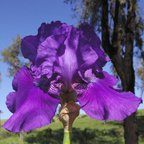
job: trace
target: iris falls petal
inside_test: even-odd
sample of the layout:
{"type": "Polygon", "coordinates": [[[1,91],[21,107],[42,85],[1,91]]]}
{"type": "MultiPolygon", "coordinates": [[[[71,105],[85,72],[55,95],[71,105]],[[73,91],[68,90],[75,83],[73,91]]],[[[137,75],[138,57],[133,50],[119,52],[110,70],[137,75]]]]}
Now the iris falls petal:
{"type": "Polygon", "coordinates": [[[117,81],[116,80],[113,76],[108,75],[110,74],[105,73],[103,78],[101,79],[96,79],[98,80],[94,83],[90,83],[87,88],[85,92],[78,98],[78,100],[83,110],[92,118],[99,120],[122,120],[129,116],[136,111],[136,110],[141,102],[141,99],[136,97],[133,93],[129,92],[121,92],[118,90],[113,88],[113,84],[117,81]]]}
{"type": "Polygon", "coordinates": [[[17,91],[8,95],[7,101],[7,105],[10,110],[15,113],[10,117],[10,119],[2,126],[5,128],[10,131],[15,132],[25,131],[26,132],[31,130],[37,128],[47,125],[50,123],[51,123],[52,119],[55,114],[56,109],[59,102],[59,100],[55,99],[42,91],[42,90],[35,86],[33,84],[32,78],[30,73],[27,68],[24,67],[18,71],[17,76],[19,76],[18,87],[17,91]]]}

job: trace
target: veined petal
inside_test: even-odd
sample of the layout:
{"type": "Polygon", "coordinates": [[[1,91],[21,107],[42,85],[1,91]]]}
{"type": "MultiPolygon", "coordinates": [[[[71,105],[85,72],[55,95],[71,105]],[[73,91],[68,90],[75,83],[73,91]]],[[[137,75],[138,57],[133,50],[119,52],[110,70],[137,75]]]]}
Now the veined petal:
{"type": "Polygon", "coordinates": [[[7,101],[8,108],[14,113],[3,126],[5,128],[10,131],[15,132],[25,131],[26,132],[31,130],[37,128],[47,125],[50,123],[55,113],[59,100],[52,97],[45,93],[39,88],[34,85],[33,84],[33,80],[29,71],[27,68],[24,67],[18,71],[17,75],[19,78],[18,84],[18,88],[16,92],[9,95],[7,101]]]}
{"type": "Polygon", "coordinates": [[[99,79],[94,83],[89,84],[88,88],[87,89],[83,94],[83,95],[78,98],[78,100],[83,110],[92,118],[100,120],[122,120],[126,118],[126,117],[130,115],[137,110],[138,107],[141,102],[141,99],[136,97],[133,93],[129,92],[121,92],[114,89],[112,84],[116,83],[113,81],[112,76],[107,75],[109,74],[104,74],[104,78],[100,79],[99,79]]]}
{"type": "Polygon", "coordinates": [[[66,85],[71,85],[72,80],[74,75],[78,69],[78,63],[76,53],[78,46],[79,35],[76,29],[72,27],[71,27],[68,35],[64,43],[65,47],[65,50],[63,55],[58,58],[59,62],[59,66],[61,71],[61,75],[63,80],[66,85]]]}

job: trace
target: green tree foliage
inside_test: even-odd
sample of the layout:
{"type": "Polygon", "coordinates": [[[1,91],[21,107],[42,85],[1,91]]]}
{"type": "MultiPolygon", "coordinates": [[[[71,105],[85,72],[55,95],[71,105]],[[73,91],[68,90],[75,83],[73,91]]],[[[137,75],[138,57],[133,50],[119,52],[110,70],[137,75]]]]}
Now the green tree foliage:
{"type": "MultiPolygon", "coordinates": [[[[135,80],[135,74],[133,65],[134,63],[133,59],[134,55],[134,48],[137,47],[136,52],[140,51],[140,56],[142,53],[142,36],[144,25],[144,24],[139,7],[139,2],[141,2],[142,1],[134,0],[80,0],[79,3],[79,8],[81,8],[82,13],[79,13],[79,21],[82,22],[87,22],[94,26],[96,30],[96,31],[100,32],[102,39],[102,46],[104,50],[109,56],[110,57],[114,67],[121,80],[122,86],[124,91],[130,91],[134,92],[135,80]]],[[[135,113],[134,113],[124,121],[124,129],[125,143],[128,144],[138,144],[138,137],[137,126],[136,122],[135,113]]],[[[74,6],[76,2],[75,0],[67,0],[67,4],[69,2],[74,6]]]]}
{"type": "Polygon", "coordinates": [[[17,36],[15,40],[13,42],[9,47],[4,49],[2,53],[3,62],[6,62],[8,65],[9,66],[8,69],[9,76],[13,76],[16,71],[23,65],[25,64],[25,63],[22,57],[21,56],[20,48],[21,46],[21,40],[20,36],[17,36]]]}

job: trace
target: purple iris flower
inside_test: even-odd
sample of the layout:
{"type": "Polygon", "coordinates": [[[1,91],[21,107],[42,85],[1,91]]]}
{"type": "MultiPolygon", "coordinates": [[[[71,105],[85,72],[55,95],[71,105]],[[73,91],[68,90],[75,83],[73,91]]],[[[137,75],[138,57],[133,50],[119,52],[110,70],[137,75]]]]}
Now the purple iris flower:
{"type": "Polygon", "coordinates": [[[103,67],[109,60],[101,48],[101,43],[93,28],[87,24],[82,24],[77,28],[57,21],[49,24],[43,23],[38,30],[38,34],[35,36],[28,36],[23,38],[21,48],[23,56],[31,61],[31,65],[29,68],[25,66],[18,71],[14,77],[12,85],[15,92],[11,92],[7,97],[7,101],[6,103],[8,108],[13,114],[4,125],[6,129],[13,132],[28,131],[50,124],[55,114],[58,105],[61,101],[60,94],[65,93],[72,90],[76,96],[76,101],[78,101],[81,107],[89,117],[99,120],[122,120],[136,111],[137,108],[141,102],[141,99],[136,97],[132,92],[123,92],[113,87],[117,84],[117,79],[103,70],[103,67]]]}

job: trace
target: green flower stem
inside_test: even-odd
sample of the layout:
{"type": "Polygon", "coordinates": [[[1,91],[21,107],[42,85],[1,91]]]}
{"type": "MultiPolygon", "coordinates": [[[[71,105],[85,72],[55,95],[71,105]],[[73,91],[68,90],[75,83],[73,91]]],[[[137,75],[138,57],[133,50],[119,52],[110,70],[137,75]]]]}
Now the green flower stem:
{"type": "Polygon", "coordinates": [[[69,131],[65,132],[64,133],[63,144],[72,144],[71,141],[71,132],[67,132],[69,131]]]}

